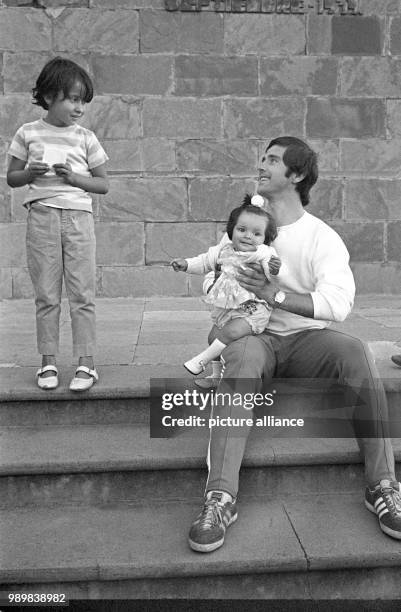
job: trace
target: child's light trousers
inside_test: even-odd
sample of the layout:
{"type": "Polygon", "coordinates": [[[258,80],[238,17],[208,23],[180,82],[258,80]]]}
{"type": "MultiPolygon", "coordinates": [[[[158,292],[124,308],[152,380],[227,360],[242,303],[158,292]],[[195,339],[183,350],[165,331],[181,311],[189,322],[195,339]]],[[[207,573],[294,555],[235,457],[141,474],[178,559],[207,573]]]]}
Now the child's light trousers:
{"type": "Polygon", "coordinates": [[[94,355],[96,341],[95,334],[96,247],[93,215],[86,211],[63,209],[46,206],[35,201],[30,207],[28,215],[26,241],[28,267],[35,293],[37,338],[38,352],[43,355],[55,355],[59,348],[59,324],[61,305],[62,284],[63,276],[69,303],[72,328],[73,350],[74,357],[94,355]]]}

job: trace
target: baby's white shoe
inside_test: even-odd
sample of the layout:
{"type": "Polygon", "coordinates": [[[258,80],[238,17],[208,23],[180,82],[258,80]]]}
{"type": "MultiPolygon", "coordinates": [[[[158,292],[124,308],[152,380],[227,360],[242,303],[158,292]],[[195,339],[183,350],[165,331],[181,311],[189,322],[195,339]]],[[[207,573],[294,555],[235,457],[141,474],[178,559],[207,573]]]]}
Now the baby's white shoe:
{"type": "Polygon", "coordinates": [[[195,358],[189,360],[183,364],[186,369],[193,375],[197,375],[205,371],[205,365],[203,361],[195,357],[195,358]]]}

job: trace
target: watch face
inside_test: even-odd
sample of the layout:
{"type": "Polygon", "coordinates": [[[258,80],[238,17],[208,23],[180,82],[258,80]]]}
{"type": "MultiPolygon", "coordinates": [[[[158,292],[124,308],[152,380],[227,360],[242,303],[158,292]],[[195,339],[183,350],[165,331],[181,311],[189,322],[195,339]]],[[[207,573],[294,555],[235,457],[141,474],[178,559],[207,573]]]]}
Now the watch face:
{"type": "Polygon", "coordinates": [[[279,290],[276,294],[275,297],[275,301],[280,304],[284,301],[285,297],[285,293],[283,291],[279,290]]]}

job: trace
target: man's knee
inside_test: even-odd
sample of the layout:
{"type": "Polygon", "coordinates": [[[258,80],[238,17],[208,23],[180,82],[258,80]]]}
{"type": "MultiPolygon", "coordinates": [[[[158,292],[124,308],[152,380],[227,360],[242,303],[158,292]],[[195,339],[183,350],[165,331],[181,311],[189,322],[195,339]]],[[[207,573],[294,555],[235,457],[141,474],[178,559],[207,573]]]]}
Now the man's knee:
{"type": "Polygon", "coordinates": [[[224,350],[221,356],[225,370],[232,375],[238,375],[235,373],[242,373],[243,376],[247,376],[251,378],[260,378],[263,373],[267,356],[266,345],[256,336],[246,336],[229,344],[224,350]]]}

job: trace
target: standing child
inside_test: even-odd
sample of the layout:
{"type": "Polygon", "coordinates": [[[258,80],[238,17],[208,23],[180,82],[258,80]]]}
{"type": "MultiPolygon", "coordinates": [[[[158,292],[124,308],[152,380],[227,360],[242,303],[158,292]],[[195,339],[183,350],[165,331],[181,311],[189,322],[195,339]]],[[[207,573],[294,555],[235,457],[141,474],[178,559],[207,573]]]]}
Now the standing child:
{"type": "Polygon", "coordinates": [[[42,357],[42,366],[37,373],[37,385],[44,390],[58,387],[58,372],[55,360],[59,345],[59,323],[63,276],[70,307],[74,356],[78,358],[78,366],[70,385],[70,390],[79,391],[89,389],[98,378],[93,359],[95,347],[95,286],[96,282],[95,239],[91,193],[104,194],[108,192],[108,181],[105,166],[108,157],[93,132],[76,124],[84,115],[86,105],[94,98],[92,82],[85,70],[70,60],[56,57],[44,66],[33,90],[34,103],[48,112],[43,118],[23,125],[16,133],[9,149],[10,158],[6,180],[11,187],[30,186],[24,204],[28,210],[26,243],[28,267],[35,293],[37,337],[38,350],[42,357]]]}
{"type": "Polygon", "coordinates": [[[174,259],[171,264],[175,271],[185,271],[189,273],[202,274],[212,271],[221,266],[221,273],[204,300],[213,306],[212,315],[213,327],[209,335],[210,347],[183,364],[185,368],[194,375],[200,374],[209,362],[219,357],[228,343],[250,334],[261,334],[266,327],[272,310],[268,304],[240,286],[236,278],[237,269],[249,263],[260,263],[268,279],[271,274],[278,274],[281,263],[274,248],[269,245],[276,238],[277,230],[274,219],[260,204],[259,199],[246,195],[242,205],[231,212],[226,229],[229,240],[224,240],[218,245],[210,248],[207,253],[188,259],[174,259]]]}

